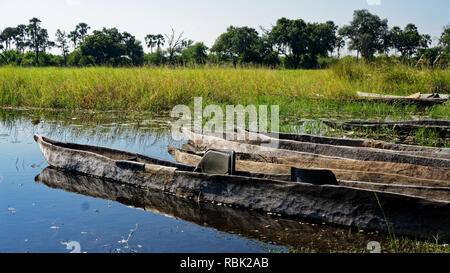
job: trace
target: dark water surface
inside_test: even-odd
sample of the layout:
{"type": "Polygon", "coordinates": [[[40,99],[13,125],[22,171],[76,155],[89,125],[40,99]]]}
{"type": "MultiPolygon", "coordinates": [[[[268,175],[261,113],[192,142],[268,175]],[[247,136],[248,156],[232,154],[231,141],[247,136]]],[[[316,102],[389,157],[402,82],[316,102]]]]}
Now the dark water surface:
{"type": "Polygon", "coordinates": [[[294,249],[305,251],[350,251],[363,248],[371,239],[383,240],[376,234],[353,233],[347,230],[327,226],[320,223],[312,224],[280,218],[279,216],[209,204],[200,204],[158,192],[151,192],[94,178],[67,173],[50,168],[33,139],[33,134],[38,133],[57,140],[106,146],[166,159],[173,160],[166,150],[168,146],[180,147],[183,143],[172,141],[167,119],[143,114],[124,118],[121,113],[81,114],[55,112],[57,113],[19,110],[0,110],[0,252],[70,252],[66,245],[74,240],[80,244],[82,252],[284,252],[294,249]]]}

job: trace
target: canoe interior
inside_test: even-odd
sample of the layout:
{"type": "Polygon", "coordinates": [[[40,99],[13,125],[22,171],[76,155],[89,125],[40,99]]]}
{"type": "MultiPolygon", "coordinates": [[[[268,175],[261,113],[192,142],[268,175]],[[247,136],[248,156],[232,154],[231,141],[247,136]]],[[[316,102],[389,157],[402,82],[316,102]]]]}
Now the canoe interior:
{"type": "Polygon", "coordinates": [[[104,156],[113,160],[128,161],[132,161],[136,162],[149,164],[160,165],[168,167],[174,167],[180,170],[185,171],[194,171],[195,167],[190,165],[173,162],[157,158],[135,153],[128,152],[100,146],[87,145],[83,144],[69,143],[56,141],[42,136],[42,139],[46,142],[59,147],[76,150],[89,152],[104,156]]]}
{"type": "Polygon", "coordinates": [[[417,154],[425,154],[447,158],[450,158],[450,149],[446,148],[440,148],[420,146],[413,145],[399,144],[394,144],[382,141],[359,139],[350,139],[327,137],[304,134],[283,133],[279,132],[274,133],[262,132],[254,132],[247,130],[247,132],[259,134],[269,137],[276,137],[282,140],[287,140],[319,144],[323,144],[340,146],[373,148],[387,150],[398,151],[413,152],[417,152],[417,154]]]}
{"type": "MultiPolygon", "coordinates": [[[[61,142],[50,139],[42,136],[42,140],[53,145],[69,149],[89,152],[104,156],[116,161],[129,161],[147,164],[158,165],[176,168],[181,171],[194,172],[197,166],[188,164],[174,162],[140,154],[128,152],[100,146],[61,142]]],[[[275,174],[244,171],[235,171],[232,175],[238,176],[283,181],[291,181],[291,174],[275,174]]]]}
{"type": "MultiPolygon", "coordinates": [[[[433,181],[423,180],[380,173],[365,173],[358,175],[358,172],[332,169],[333,174],[338,178],[337,185],[357,188],[404,194],[410,195],[432,200],[438,200],[450,202],[450,187],[444,185],[450,185],[450,184],[443,181],[433,181]]],[[[292,173],[291,166],[282,164],[252,161],[247,159],[238,153],[236,163],[238,170],[251,172],[258,171],[280,174],[279,180],[290,181],[292,180],[288,173],[292,173]],[[282,176],[284,173],[285,177],[282,176]]],[[[180,163],[191,164],[196,165],[201,159],[202,154],[192,150],[189,145],[183,145],[188,149],[169,147],[168,152],[180,163]]],[[[334,184],[326,181],[325,177],[320,178],[327,184],[334,184]]]]}

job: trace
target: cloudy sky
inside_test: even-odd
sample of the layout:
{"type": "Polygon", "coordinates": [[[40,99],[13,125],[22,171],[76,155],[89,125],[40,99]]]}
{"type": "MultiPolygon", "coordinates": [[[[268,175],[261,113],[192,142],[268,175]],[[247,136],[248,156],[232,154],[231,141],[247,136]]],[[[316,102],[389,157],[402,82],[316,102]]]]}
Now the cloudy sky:
{"type": "Polygon", "coordinates": [[[197,41],[203,41],[207,46],[211,46],[219,35],[230,25],[239,26],[250,26],[259,30],[259,26],[270,27],[279,17],[286,17],[292,19],[300,18],[310,22],[324,22],[331,19],[340,26],[350,22],[354,9],[367,9],[383,18],[388,18],[390,26],[397,25],[403,27],[410,22],[417,25],[421,33],[427,33],[434,37],[438,37],[442,31],[443,26],[450,23],[450,0],[289,0],[173,0],[169,1],[139,0],[0,0],[0,29],[10,26],[15,26],[22,23],[26,24],[31,17],[38,17],[42,22],[42,26],[48,29],[52,38],[58,28],[68,31],[73,30],[75,25],[80,22],[86,22],[94,29],[100,29],[104,27],[116,27],[121,31],[128,31],[142,41],[147,33],[169,33],[171,26],[177,31],[184,31],[185,37],[197,41]]]}

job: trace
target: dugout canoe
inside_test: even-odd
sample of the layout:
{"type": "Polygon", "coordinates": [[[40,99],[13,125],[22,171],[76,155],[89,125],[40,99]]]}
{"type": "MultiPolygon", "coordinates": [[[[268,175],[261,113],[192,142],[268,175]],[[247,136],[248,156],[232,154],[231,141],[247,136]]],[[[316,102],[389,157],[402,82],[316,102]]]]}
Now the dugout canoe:
{"type": "MultiPolygon", "coordinates": [[[[379,173],[374,173],[351,171],[335,169],[330,169],[336,176],[338,185],[387,192],[397,193],[419,197],[432,200],[450,202],[450,182],[446,181],[442,181],[421,179],[399,175],[379,173]]],[[[285,175],[280,177],[280,179],[288,181],[291,179],[291,165],[253,161],[249,155],[236,153],[236,170],[248,172],[264,172],[262,173],[285,175]]],[[[184,145],[183,148],[168,147],[168,151],[177,162],[192,165],[196,165],[201,161],[203,153],[199,152],[194,152],[188,145],[184,145]]]]}
{"type": "Polygon", "coordinates": [[[270,137],[276,137],[283,140],[288,140],[311,143],[332,145],[339,146],[358,147],[375,148],[384,150],[409,152],[408,154],[421,156],[443,158],[450,159],[450,148],[441,148],[422,146],[415,145],[397,144],[376,140],[341,138],[328,137],[305,134],[284,133],[278,132],[274,133],[262,132],[258,133],[270,137]]]}
{"type": "Polygon", "coordinates": [[[372,150],[362,154],[358,154],[360,150],[352,150],[353,147],[326,145],[321,147],[313,143],[307,143],[284,140],[288,143],[282,147],[287,149],[281,149],[278,144],[284,141],[271,138],[266,138],[267,141],[259,139],[255,141],[243,140],[230,140],[224,139],[224,136],[211,135],[207,133],[200,134],[183,128],[183,132],[189,144],[194,147],[196,151],[205,151],[210,148],[225,149],[233,150],[242,156],[248,156],[249,160],[262,162],[284,164],[304,168],[314,168],[379,173],[407,176],[422,179],[443,181],[443,186],[448,186],[448,181],[450,181],[450,168],[433,166],[430,162],[434,162],[448,167],[448,159],[438,158],[431,158],[402,154],[396,157],[396,152],[391,152],[375,151],[379,158],[383,159],[383,155],[385,161],[377,161],[371,156],[372,150]],[[310,147],[309,152],[300,151],[289,147],[295,147],[297,146],[310,147]],[[411,160],[412,162],[421,164],[399,163],[402,158],[411,160]],[[343,156],[353,156],[360,159],[350,159],[343,156]],[[389,158],[394,158],[398,162],[389,162],[389,158]],[[332,153],[340,148],[341,153],[332,153]],[[267,145],[273,140],[272,146],[267,145]],[[431,166],[426,165],[427,161],[431,166]],[[320,154],[321,151],[326,154],[320,154]]]}
{"type": "Polygon", "coordinates": [[[436,201],[405,195],[336,185],[325,185],[260,178],[258,174],[226,175],[210,174],[194,172],[194,166],[167,161],[139,154],[103,147],[55,141],[37,134],[33,137],[38,144],[47,162],[54,167],[110,180],[115,182],[129,184],[153,190],[157,190],[202,202],[213,202],[284,215],[290,217],[308,219],[368,230],[378,230],[382,232],[394,232],[398,235],[405,235],[431,239],[437,236],[445,241],[450,240],[450,202],[436,201]]]}
{"type": "MultiPolygon", "coordinates": [[[[399,163],[405,163],[425,166],[450,168],[450,160],[448,150],[440,149],[434,149],[442,152],[431,152],[432,150],[417,151],[382,149],[369,147],[353,146],[349,146],[330,144],[307,142],[276,137],[276,135],[261,134],[244,130],[238,129],[236,133],[228,134],[230,141],[260,146],[267,145],[271,143],[273,148],[295,151],[303,152],[328,156],[334,156],[363,161],[373,161],[399,163]],[[242,137],[240,141],[239,137],[240,133],[242,137]]],[[[208,135],[221,138],[221,134],[211,134],[205,131],[203,135],[208,136],[208,135]]],[[[222,138],[227,139],[225,133],[222,138]]]]}
{"type": "Polygon", "coordinates": [[[385,95],[381,94],[370,93],[357,91],[358,96],[360,101],[372,101],[390,103],[400,103],[415,104],[421,106],[430,106],[438,104],[442,104],[450,99],[450,94],[424,94],[418,93],[408,96],[385,95]]]}
{"type": "Polygon", "coordinates": [[[392,122],[375,122],[359,121],[339,122],[341,121],[324,120],[323,123],[330,127],[339,127],[345,130],[363,129],[372,130],[380,130],[384,129],[395,130],[395,134],[409,134],[412,132],[426,129],[435,132],[439,137],[446,138],[450,138],[450,121],[442,120],[422,120],[414,121],[392,122]]]}

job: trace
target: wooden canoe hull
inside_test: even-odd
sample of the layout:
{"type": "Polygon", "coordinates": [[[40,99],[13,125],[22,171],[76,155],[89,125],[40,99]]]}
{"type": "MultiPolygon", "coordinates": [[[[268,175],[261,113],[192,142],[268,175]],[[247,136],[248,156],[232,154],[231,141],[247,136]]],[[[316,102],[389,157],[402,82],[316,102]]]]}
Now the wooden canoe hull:
{"type": "Polygon", "coordinates": [[[385,129],[394,130],[396,134],[404,134],[408,135],[412,132],[422,129],[426,129],[434,131],[439,137],[444,138],[450,138],[450,121],[430,120],[432,121],[418,121],[396,122],[382,122],[378,123],[372,122],[345,122],[327,121],[323,121],[327,126],[334,127],[340,127],[346,130],[362,129],[375,130],[385,129]]]}
{"type": "Polygon", "coordinates": [[[317,185],[241,176],[213,175],[180,170],[173,167],[123,160],[131,155],[138,157],[140,155],[106,148],[66,143],[50,140],[39,135],[34,135],[48,164],[55,167],[107,179],[121,183],[126,183],[153,190],[158,190],[182,197],[189,197],[200,202],[215,202],[252,209],[276,213],[291,217],[308,219],[364,229],[376,230],[431,239],[437,235],[444,241],[450,239],[450,202],[434,201],[398,194],[358,189],[350,187],[327,185],[317,185]]]}
{"type": "Polygon", "coordinates": [[[263,162],[277,163],[305,168],[312,168],[368,172],[400,175],[429,180],[450,181],[450,168],[428,166],[405,163],[401,163],[382,161],[371,161],[351,159],[336,156],[332,156],[278,148],[268,147],[239,142],[240,141],[230,141],[220,137],[204,134],[200,134],[187,130],[183,131],[190,144],[200,151],[210,148],[225,149],[235,150],[234,151],[243,155],[248,155],[253,161],[257,160],[263,162]]]}
{"type": "Polygon", "coordinates": [[[268,143],[274,143],[278,149],[290,150],[322,155],[328,156],[332,156],[363,161],[375,161],[382,162],[403,163],[436,167],[450,168],[450,162],[449,153],[427,153],[423,152],[399,150],[395,151],[391,150],[365,147],[351,147],[347,146],[318,143],[305,142],[276,138],[261,134],[245,131],[241,132],[246,135],[244,140],[238,140],[238,133],[234,134],[232,140],[236,142],[261,146],[268,143]]]}
{"type": "Polygon", "coordinates": [[[258,133],[270,137],[276,135],[279,139],[310,143],[323,144],[338,146],[357,147],[374,148],[383,150],[403,152],[407,152],[406,154],[429,157],[450,159],[450,148],[440,148],[420,146],[415,145],[397,144],[390,143],[382,141],[361,139],[339,138],[317,136],[305,134],[283,133],[278,132],[276,133],[270,133],[265,132],[261,133],[258,133]]]}
{"type": "Polygon", "coordinates": [[[420,94],[420,93],[410,96],[404,96],[386,95],[370,93],[357,91],[357,95],[359,96],[361,101],[373,101],[389,103],[397,103],[416,104],[422,106],[430,106],[443,103],[449,100],[449,94],[440,94],[440,98],[429,98],[430,94],[420,94]]]}
{"type": "MultiPolygon", "coordinates": [[[[339,185],[351,187],[410,195],[432,200],[450,202],[450,181],[444,181],[424,180],[397,175],[378,173],[372,173],[341,170],[335,170],[330,170],[335,174],[339,181],[339,185]]],[[[237,154],[236,169],[240,171],[257,172],[262,170],[267,173],[286,174],[286,179],[289,180],[292,166],[281,164],[241,160],[240,154],[237,154]]],[[[174,158],[178,162],[186,164],[195,165],[201,160],[201,156],[178,148],[169,147],[168,151],[174,158]]],[[[294,166],[301,168],[305,166],[294,166]]]]}

